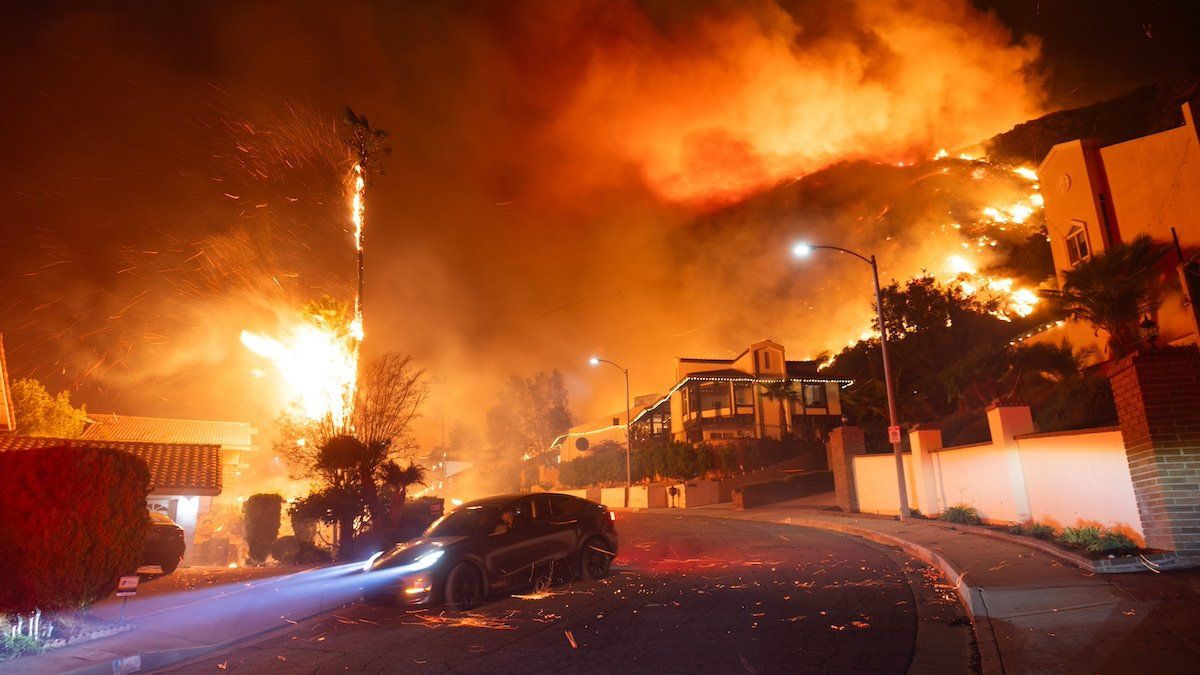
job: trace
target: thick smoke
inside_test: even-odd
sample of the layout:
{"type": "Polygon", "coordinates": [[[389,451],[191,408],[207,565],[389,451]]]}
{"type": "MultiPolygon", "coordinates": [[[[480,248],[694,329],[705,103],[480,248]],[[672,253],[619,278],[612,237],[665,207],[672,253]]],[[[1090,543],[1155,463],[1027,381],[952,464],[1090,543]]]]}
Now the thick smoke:
{"type": "MultiPolygon", "coordinates": [[[[1034,71],[1036,44],[1012,44],[1010,34],[998,21],[959,0],[936,0],[902,3],[851,0],[799,5],[760,2],[696,13],[663,29],[644,14],[629,10],[618,24],[584,41],[589,57],[582,84],[573,95],[560,124],[578,145],[596,144],[596,153],[615,152],[637,164],[656,193],[668,200],[715,204],[732,202],[784,179],[804,174],[832,162],[853,159],[889,161],[927,157],[940,148],[954,148],[973,143],[1037,114],[1042,103],[1034,71]]],[[[579,25],[591,19],[586,14],[572,18],[579,25]]]]}
{"type": "Polygon", "coordinates": [[[343,183],[345,168],[333,122],[347,103],[392,132],[393,154],[367,201],[367,352],[410,351],[435,379],[420,441],[435,446],[442,417],[482,429],[483,414],[508,374],[562,369],[579,419],[623,408],[623,381],[585,365],[592,352],[621,362],[633,371],[635,395],[671,385],[674,355],[728,355],[765,336],[781,339],[800,357],[857,336],[867,302],[829,323],[830,307],[846,307],[865,290],[859,270],[825,263],[800,277],[786,258],[791,239],[805,229],[888,254],[900,240],[909,244],[904,265],[884,263],[899,276],[918,270],[934,219],[871,219],[917,175],[888,176],[887,199],[873,195],[875,179],[824,173],[803,189],[753,195],[842,160],[907,161],[982,139],[1038,112],[1037,46],[1013,43],[1005,28],[966,1],[862,2],[556,2],[449,4],[346,3],[335,8],[273,4],[142,8],[78,8],[26,17],[23,37],[7,46],[0,92],[13,106],[0,138],[9,159],[0,176],[0,322],[14,376],[33,375],[76,389],[92,410],[197,417],[245,417],[266,431],[278,403],[278,382],[249,377],[256,360],[236,342],[243,328],[270,332],[304,302],[323,293],[349,299],[355,273],[343,183]]]}

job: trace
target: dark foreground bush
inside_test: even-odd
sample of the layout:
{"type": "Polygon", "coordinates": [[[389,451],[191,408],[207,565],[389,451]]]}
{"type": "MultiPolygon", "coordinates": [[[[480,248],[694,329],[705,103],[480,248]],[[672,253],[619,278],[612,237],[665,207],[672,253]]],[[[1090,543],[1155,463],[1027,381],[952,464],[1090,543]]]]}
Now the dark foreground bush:
{"type": "Polygon", "coordinates": [[[280,529],[283,498],[277,494],[255,494],[248,498],[243,506],[245,536],[249,550],[249,563],[254,564],[264,562],[270,553],[272,544],[276,541],[280,529]]]}
{"type": "Polygon", "coordinates": [[[320,564],[328,562],[332,559],[330,551],[316,546],[311,542],[299,539],[291,534],[277,539],[271,546],[271,557],[283,564],[295,564],[299,565],[320,564]]]}
{"type": "Polygon", "coordinates": [[[0,570],[4,570],[0,590],[0,612],[26,613],[38,609],[45,611],[76,608],[87,605],[112,593],[120,576],[134,572],[138,566],[149,525],[146,503],[150,475],[145,462],[130,454],[107,449],[63,448],[0,452],[0,570]]]}

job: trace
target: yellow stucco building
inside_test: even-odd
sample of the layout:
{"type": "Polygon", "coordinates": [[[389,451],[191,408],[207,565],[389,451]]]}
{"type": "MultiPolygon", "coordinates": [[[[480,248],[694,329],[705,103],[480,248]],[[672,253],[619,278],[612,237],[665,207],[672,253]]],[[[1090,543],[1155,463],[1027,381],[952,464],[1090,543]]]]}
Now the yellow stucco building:
{"type": "MultiPolygon", "coordinates": [[[[1182,105],[1183,126],[1107,146],[1087,138],[1054,145],[1038,168],[1050,244],[1059,285],[1066,270],[1114,245],[1146,233],[1157,243],[1173,247],[1164,262],[1158,291],[1161,303],[1152,319],[1158,324],[1160,345],[1196,342],[1197,326],[1185,285],[1190,277],[1192,286],[1200,295],[1200,281],[1193,265],[1190,273],[1186,264],[1200,252],[1200,140],[1195,119],[1200,103],[1192,101],[1182,105]]],[[[1104,360],[1107,336],[1095,334],[1093,327],[1067,323],[1038,334],[1035,340],[1059,342],[1066,337],[1075,347],[1095,346],[1097,357],[1104,360]]]]}

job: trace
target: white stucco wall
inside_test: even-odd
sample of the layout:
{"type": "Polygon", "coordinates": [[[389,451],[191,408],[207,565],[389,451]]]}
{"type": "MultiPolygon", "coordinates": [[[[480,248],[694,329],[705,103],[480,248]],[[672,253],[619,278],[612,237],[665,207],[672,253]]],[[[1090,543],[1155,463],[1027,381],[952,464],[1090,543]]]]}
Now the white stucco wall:
{"type": "MultiPolygon", "coordinates": [[[[855,456],[853,462],[859,510],[865,513],[899,514],[898,488],[896,479],[894,455],[889,454],[855,456]]],[[[916,503],[912,470],[911,456],[906,453],[903,457],[906,479],[906,490],[910,506],[916,503]]]]}
{"type": "Polygon", "coordinates": [[[1017,521],[1021,520],[1009,473],[1009,466],[1003,451],[989,443],[953,449],[944,449],[932,454],[932,465],[934,469],[934,484],[939,504],[935,507],[931,505],[924,508],[923,513],[940,513],[945,507],[963,504],[975,507],[984,519],[999,521],[1017,521]]]}
{"type": "Polygon", "coordinates": [[[1028,437],[1018,439],[1034,519],[1059,527],[1093,523],[1121,531],[1141,541],[1143,535],[1121,433],[1115,430],[1093,433],[1028,437]]]}
{"type": "MultiPolygon", "coordinates": [[[[1005,448],[991,443],[933,450],[928,464],[933,476],[923,475],[922,481],[932,481],[935,503],[923,504],[917,499],[911,455],[904,455],[909,503],[926,515],[935,515],[949,506],[963,504],[974,507],[987,522],[1015,522],[1021,520],[1021,501],[1028,503],[1032,519],[1058,528],[1094,524],[1120,531],[1142,543],[1143,534],[1120,430],[1104,429],[1049,434],[1030,434],[1016,437],[1015,445],[1018,462],[1014,463],[1005,448]],[[1014,485],[1014,474],[1025,485],[1020,495],[1021,485],[1014,485]],[[1014,466],[1020,466],[1017,475],[1012,473],[1014,466]]],[[[898,510],[893,456],[887,454],[854,457],[855,484],[860,511],[870,513],[896,514],[898,510]]]]}

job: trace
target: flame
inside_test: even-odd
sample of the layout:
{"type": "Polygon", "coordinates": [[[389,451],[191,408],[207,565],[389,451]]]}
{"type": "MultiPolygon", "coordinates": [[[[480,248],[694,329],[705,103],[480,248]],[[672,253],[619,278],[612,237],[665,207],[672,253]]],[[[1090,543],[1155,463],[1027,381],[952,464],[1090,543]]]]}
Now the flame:
{"type": "MultiPolygon", "coordinates": [[[[300,321],[289,329],[285,338],[281,339],[258,333],[243,330],[239,339],[250,351],[269,360],[275,367],[288,387],[298,413],[310,421],[330,420],[338,429],[348,427],[357,386],[359,347],[364,335],[361,298],[355,298],[353,319],[341,325],[332,325],[324,318],[312,317],[300,321]]],[[[362,252],[365,215],[365,182],[362,164],[355,163],[352,174],[354,190],[351,200],[351,219],[354,225],[356,250],[362,252]]]]}
{"type": "Polygon", "coordinates": [[[329,419],[337,426],[344,426],[348,420],[356,386],[358,366],[358,348],[361,332],[356,335],[353,329],[340,331],[333,327],[321,325],[317,322],[301,322],[289,329],[287,338],[280,339],[244,330],[239,339],[251,351],[269,360],[275,367],[288,387],[300,414],[308,420],[317,421],[329,419]]]}
{"type": "Polygon", "coordinates": [[[351,203],[351,218],[355,228],[355,240],[356,250],[362,251],[363,245],[363,229],[365,218],[365,182],[361,164],[356,163],[353,168],[354,174],[354,191],[351,203]]]}

